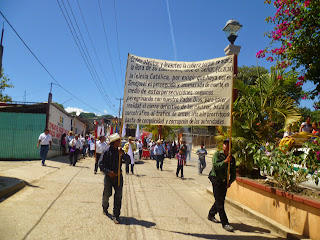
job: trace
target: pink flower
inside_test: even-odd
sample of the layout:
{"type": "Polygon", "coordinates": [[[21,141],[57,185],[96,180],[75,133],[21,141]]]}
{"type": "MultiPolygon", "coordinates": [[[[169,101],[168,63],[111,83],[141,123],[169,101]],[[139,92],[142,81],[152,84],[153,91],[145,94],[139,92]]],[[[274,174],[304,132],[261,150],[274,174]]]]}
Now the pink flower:
{"type": "Polygon", "coordinates": [[[278,74],[277,79],[281,79],[282,78],[280,74],[279,76],[278,74]]]}
{"type": "Polygon", "coordinates": [[[309,0],[308,0],[304,2],[304,6],[307,7],[309,6],[310,2],[309,0]]]}
{"type": "Polygon", "coordinates": [[[320,151],[318,151],[315,153],[319,156],[320,155],[320,151]]]}
{"type": "Polygon", "coordinates": [[[305,95],[301,98],[304,100],[308,97],[305,95]]]}
{"type": "Polygon", "coordinates": [[[299,87],[303,85],[303,82],[299,81],[296,83],[297,88],[298,87],[299,87]]]}
{"type": "Polygon", "coordinates": [[[257,58],[261,58],[265,57],[265,50],[261,50],[257,52],[256,56],[257,58]]]}
{"type": "Polygon", "coordinates": [[[274,58],[273,60],[273,57],[269,57],[265,60],[272,62],[273,62],[274,58]]]}
{"type": "Polygon", "coordinates": [[[300,76],[298,79],[298,80],[303,81],[305,80],[305,76],[300,76]]]}

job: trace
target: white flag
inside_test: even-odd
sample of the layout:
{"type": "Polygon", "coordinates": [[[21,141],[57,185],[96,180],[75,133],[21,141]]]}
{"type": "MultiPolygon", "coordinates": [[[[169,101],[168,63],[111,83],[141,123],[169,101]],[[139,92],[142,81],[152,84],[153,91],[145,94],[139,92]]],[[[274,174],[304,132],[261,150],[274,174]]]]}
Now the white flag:
{"type": "Polygon", "coordinates": [[[139,126],[139,124],[137,124],[136,132],[135,137],[136,139],[140,139],[139,126]]]}
{"type": "Polygon", "coordinates": [[[121,137],[123,138],[126,134],[126,126],[124,123],[123,125],[121,137]]]}

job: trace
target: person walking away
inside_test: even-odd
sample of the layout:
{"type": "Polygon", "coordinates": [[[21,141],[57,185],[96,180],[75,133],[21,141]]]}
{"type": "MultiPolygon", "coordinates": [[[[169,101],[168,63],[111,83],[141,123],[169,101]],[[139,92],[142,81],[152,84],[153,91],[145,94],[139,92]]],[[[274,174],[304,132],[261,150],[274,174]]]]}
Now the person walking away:
{"type": "Polygon", "coordinates": [[[123,150],[124,152],[130,156],[130,160],[128,161],[126,161],[126,172],[128,175],[129,171],[129,165],[131,165],[131,173],[134,174],[134,162],[135,164],[134,157],[134,152],[137,150],[135,142],[134,141],[133,142],[134,138],[130,136],[128,139],[128,142],[124,145],[123,150]]]}
{"type": "Polygon", "coordinates": [[[70,162],[70,167],[72,164],[74,167],[77,161],[78,156],[82,149],[82,144],[80,140],[79,139],[79,135],[77,134],[73,137],[75,138],[71,140],[69,144],[71,146],[69,158],[70,162]]]}
{"type": "Polygon", "coordinates": [[[179,172],[181,169],[181,177],[182,179],[184,175],[183,174],[183,168],[185,160],[185,156],[186,157],[181,149],[180,148],[179,153],[177,153],[175,157],[178,160],[177,167],[176,175],[178,178],[179,172]]]}
{"type": "Polygon", "coordinates": [[[79,137],[82,144],[82,152],[81,150],[84,160],[86,155],[85,153],[86,153],[85,138],[84,136],[80,135],[80,137],[79,137]]]}
{"type": "Polygon", "coordinates": [[[61,136],[60,145],[61,149],[61,153],[62,155],[66,155],[66,138],[65,140],[66,134],[65,133],[61,136]]]}
{"type": "Polygon", "coordinates": [[[89,157],[90,157],[94,156],[95,146],[95,140],[92,138],[88,141],[89,145],[89,157]]]}
{"type": "Polygon", "coordinates": [[[168,158],[171,159],[171,153],[172,155],[171,149],[172,147],[170,141],[167,145],[168,158]]]}
{"type": "Polygon", "coordinates": [[[215,218],[215,214],[219,213],[220,219],[222,226],[226,231],[233,232],[233,227],[229,224],[227,216],[225,212],[224,204],[227,191],[231,184],[236,178],[236,166],[234,157],[229,155],[229,140],[227,139],[223,141],[223,151],[218,151],[213,155],[212,162],[212,169],[209,175],[209,177],[212,183],[215,201],[209,212],[208,217],[209,220],[218,223],[220,222],[215,218]],[[228,170],[228,163],[230,163],[230,172],[231,174],[229,183],[227,186],[228,170]]]}
{"type": "Polygon", "coordinates": [[[206,162],[205,157],[207,155],[207,151],[204,147],[204,145],[202,142],[200,149],[197,150],[196,154],[197,154],[199,159],[197,160],[199,161],[198,164],[198,171],[199,175],[201,175],[203,171],[206,166],[206,162]]]}
{"type": "Polygon", "coordinates": [[[50,134],[48,129],[44,129],[44,133],[41,133],[38,140],[37,147],[38,149],[40,143],[40,157],[42,161],[42,166],[46,166],[45,162],[48,152],[48,151],[52,149],[52,138],[50,134]]]}
{"type": "Polygon", "coordinates": [[[143,144],[140,139],[137,145],[139,150],[139,160],[141,160],[143,149],[143,144]]]}
{"type": "Polygon", "coordinates": [[[119,149],[120,143],[120,134],[116,133],[109,136],[110,148],[106,151],[104,153],[102,157],[99,162],[99,167],[101,171],[105,174],[104,181],[104,187],[102,199],[102,206],[104,214],[108,215],[109,201],[110,196],[111,198],[112,192],[112,187],[115,191],[114,195],[114,199],[113,214],[112,219],[116,224],[120,224],[120,216],[121,206],[123,191],[122,192],[123,186],[123,179],[121,167],[121,162],[119,165],[119,160],[124,159],[125,161],[130,157],[126,154],[124,152],[120,147],[119,149]],[[118,184],[118,175],[120,171],[120,184],[118,184]],[[119,154],[121,155],[121,159],[119,159],[119,154]]]}
{"type": "Polygon", "coordinates": [[[71,146],[69,144],[73,138],[74,138],[73,133],[72,131],[69,131],[67,139],[67,141],[69,153],[70,155],[71,146]]]}
{"type": "Polygon", "coordinates": [[[104,136],[100,136],[99,141],[97,141],[96,145],[97,145],[95,161],[94,174],[96,174],[98,169],[98,164],[101,154],[109,148],[109,146],[105,140],[105,137],[104,136]]]}
{"type": "Polygon", "coordinates": [[[187,147],[188,148],[187,151],[187,155],[186,160],[188,157],[188,161],[191,161],[191,154],[192,146],[192,142],[190,141],[187,147]]]}
{"type": "Polygon", "coordinates": [[[311,133],[312,130],[311,117],[307,117],[306,120],[307,121],[302,123],[300,128],[299,131],[300,132],[304,132],[311,133]]]}
{"type": "MultiPolygon", "coordinates": [[[[186,141],[183,141],[181,146],[180,147],[179,151],[181,149],[183,152],[185,156],[187,156],[188,146],[187,148],[186,141]]],[[[187,165],[186,160],[184,164],[185,165],[187,165]]]]}
{"type": "Polygon", "coordinates": [[[165,150],[159,139],[157,142],[157,144],[154,149],[154,154],[156,157],[156,165],[158,171],[159,169],[159,164],[160,166],[161,172],[163,169],[163,163],[165,150]]]}

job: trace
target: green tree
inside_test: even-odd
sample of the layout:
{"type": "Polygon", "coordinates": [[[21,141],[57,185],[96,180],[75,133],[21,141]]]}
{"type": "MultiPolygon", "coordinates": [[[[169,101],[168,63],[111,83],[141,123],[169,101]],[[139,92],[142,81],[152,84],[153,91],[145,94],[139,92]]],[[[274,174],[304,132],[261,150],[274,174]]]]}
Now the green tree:
{"type": "MultiPolygon", "coordinates": [[[[248,85],[240,80],[235,81],[235,86],[240,90],[240,96],[234,104],[233,113],[233,132],[232,130],[233,151],[238,162],[250,170],[253,166],[253,157],[248,148],[248,143],[253,143],[263,145],[267,142],[276,142],[277,138],[279,135],[278,131],[288,125],[299,121],[301,117],[294,101],[290,96],[286,95],[283,87],[284,81],[278,77],[281,73],[272,68],[270,73],[262,75],[257,79],[254,85],[248,85]]],[[[219,128],[220,138],[228,136],[225,128],[219,128]]]]}
{"type": "Polygon", "coordinates": [[[291,67],[293,70],[302,68],[300,77],[297,80],[298,87],[308,80],[315,84],[315,88],[310,91],[307,97],[314,99],[317,97],[320,90],[320,26],[320,1],[318,0],[265,0],[265,3],[271,4],[272,1],[277,10],[275,15],[266,19],[268,23],[274,24],[274,29],[266,34],[271,40],[270,45],[257,53],[257,57],[264,57],[269,54],[268,61],[276,61],[277,68],[280,69],[291,67]]]}
{"type": "Polygon", "coordinates": [[[3,93],[6,88],[13,88],[14,86],[8,83],[11,80],[6,76],[5,76],[3,72],[3,68],[1,69],[0,78],[0,102],[12,102],[12,98],[10,96],[6,95],[3,94],[5,93],[3,93]]]}
{"type": "Polygon", "coordinates": [[[244,84],[251,85],[255,84],[256,80],[260,73],[260,75],[268,73],[268,71],[266,68],[258,66],[259,67],[253,66],[241,66],[243,67],[238,67],[238,74],[237,78],[241,80],[244,84]]]}

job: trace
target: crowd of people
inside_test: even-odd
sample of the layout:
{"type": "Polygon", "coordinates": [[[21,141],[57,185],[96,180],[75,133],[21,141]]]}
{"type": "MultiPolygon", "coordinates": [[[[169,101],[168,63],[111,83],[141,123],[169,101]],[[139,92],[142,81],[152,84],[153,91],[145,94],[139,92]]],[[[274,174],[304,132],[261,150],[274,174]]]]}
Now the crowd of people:
{"type": "MultiPolygon", "coordinates": [[[[69,154],[70,166],[74,166],[78,160],[79,155],[82,154],[84,159],[88,155],[91,157],[95,156],[94,174],[96,174],[99,166],[100,171],[104,173],[104,188],[102,198],[102,206],[104,214],[108,215],[109,199],[112,195],[112,188],[114,191],[114,199],[112,219],[117,225],[120,221],[120,213],[121,209],[123,181],[122,170],[122,159],[126,164],[126,173],[129,174],[129,167],[131,167],[131,174],[134,174],[134,152],[139,149],[139,158],[148,158],[156,160],[156,169],[163,171],[164,157],[171,158],[175,158],[177,162],[176,176],[184,177],[183,168],[187,165],[187,161],[190,161],[192,145],[191,142],[187,145],[185,141],[178,142],[174,141],[166,141],[160,140],[154,141],[148,138],[136,140],[132,137],[128,137],[128,143],[127,141],[121,149],[121,136],[117,133],[111,135],[107,138],[104,136],[99,137],[99,140],[95,141],[94,137],[87,135],[84,137],[70,131],[68,135],[64,134],[61,138],[61,148],[62,154],[69,154]]],[[[229,141],[224,141],[223,147],[223,151],[215,153],[212,160],[212,169],[209,176],[212,183],[215,202],[209,212],[208,217],[209,220],[217,223],[221,223],[223,228],[228,231],[233,231],[233,228],[229,224],[224,208],[224,203],[227,189],[234,180],[235,164],[233,157],[228,156],[229,141]],[[231,176],[230,181],[227,181],[227,166],[231,161],[231,176]],[[220,222],[215,217],[217,212],[220,216],[220,222]]],[[[45,166],[45,161],[47,153],[51,149],[52,139],[47,128],[39,137],[38,148],[40,145],[40,154],[42,161],[42,165],[45,166]]],[[[200,147],[196,152],[198,156],[198,173],[201,175],[206,166],[206,159],[207,151],[202,143],[200,147]]]]}

